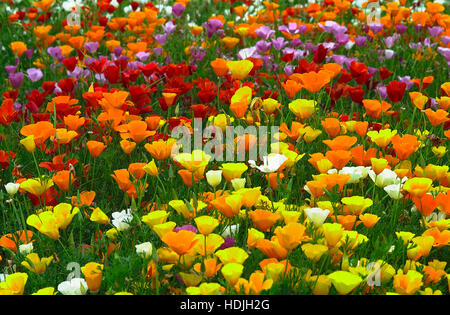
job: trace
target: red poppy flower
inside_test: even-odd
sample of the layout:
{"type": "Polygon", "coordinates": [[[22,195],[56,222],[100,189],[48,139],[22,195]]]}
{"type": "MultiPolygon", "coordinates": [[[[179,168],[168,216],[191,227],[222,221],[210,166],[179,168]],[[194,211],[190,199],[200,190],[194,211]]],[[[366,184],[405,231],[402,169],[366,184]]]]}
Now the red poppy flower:
{"type": "Polygon", "coordinates": [[[389,98],[391,102],[396,103],[401,101],[403,97],[406,87],[406,83],[397,81],[398,80],[393,80],[395,81],[391,81],[386,87],[386,90],[389,98]]]}

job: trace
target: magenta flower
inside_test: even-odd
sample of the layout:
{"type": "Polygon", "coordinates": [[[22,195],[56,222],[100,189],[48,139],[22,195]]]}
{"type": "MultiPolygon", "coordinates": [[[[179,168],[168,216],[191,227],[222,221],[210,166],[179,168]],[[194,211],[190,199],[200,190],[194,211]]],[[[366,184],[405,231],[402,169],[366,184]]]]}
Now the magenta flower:
{"type": "Polygon", "coordinates": [[[28,69],[27,70],[27,75],[30,80],[30,81],[35,82],[41,80],[43,76],[43,74],[41,70],[37,68],[30,68],[28,69]]]}
{"type": "Polygon", "coordinates": [[[21,72],[17,72],[19,73],[13,73],[9,75],[9,79],[13,88],[16,89],[18,89],[21,85],[23,81],[24,77],[24,74],[21,72]]]}
{"type": "Polygon", "coordinates": [[[185,9],[185,6],[182,4],[181,3],[177,3],[172,6],[172,13],[175,18],[179,18],[183,13],[185,9]]]}

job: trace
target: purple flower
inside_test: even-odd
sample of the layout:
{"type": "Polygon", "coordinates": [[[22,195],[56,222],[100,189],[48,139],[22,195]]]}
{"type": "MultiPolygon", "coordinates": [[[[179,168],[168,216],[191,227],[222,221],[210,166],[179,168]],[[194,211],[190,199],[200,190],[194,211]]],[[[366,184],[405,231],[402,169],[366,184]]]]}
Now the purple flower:
{"type": "Polygon", "coordinates": [[[450,60],[450,48],[438,47],[437,50],[446,60],[448,63],[450,60]]]}
{"type": "Polygon", "coordinates": [[[290,45],[294,48],[298,47],[298,46],[302,45],[302,41],[298,38],[294,38],[296,39],[291,40],[290,45]]]}
{"type": "Polygon", "coordinates": [[[37,68],[31,68],[27,69],[27,75],[29,79],[33,82],[39,81],[43,76],[43,74],[41,70],[37,68]]]}
{"type": "Polygon", "coordinates": [[[270,49],[270,48],[272,44],[269,42],[262,40],[261,40],[256,43],[255,47],[257,51],[257,52],[261,53],[265,52],[270,49]]]}
{"type": "Polygon", "coordinates": [[[172,6],[172,13],[175,18],[179,18],[183,13],[185,9],[185,6],[181,3],[177,3],[172,6]]]}
{"type": "Polygon", "coordinates": [[[379,84],[381,85],[378,85],[376,89],[382,99],[386,99],[388,95],[387,96],[387,91],[386,86],[379,84]]]}
{"type": "Polygon", "coordinates": [[[157,34],[155,37],[155,38],[160,45],[164,45],[166,44],[167,36],[166,34],[157,34]]]}
{"type": "Polygon", "coordinates": [[[24,78],[24,74],[21,72],[17,72],[19,73],[13,73],[9,75],[9,79],[13,88],[16,89],[18,89],[21,85],[24,78]]]}
{"type": "Polygon", "coordinates": [[[344,65],[345,61],[347,58],[346,56],[341,55],[333,54],[331,57],[335,63],[339,64],[342,67],[344,65]]]}
{"type": "Polygon", "coordinates": [[[293,74],[293,66],[291,65],[287,65],[284,67],[284,71],[287,76],[289,76],[293,74]]]}
{"type": "Polygon", "coordinates": [[[280,50],[286,45],[289,43],[286,41],[285,41],[284,37],[279,37],[276,39],[272,39],[272,42],[273,48],[279,51],[280,50]]]}
{"type": "Polygon", "coordinates": [[[380,32],[383,28],[383,24],[373,23],[369,25],[369,29],[373,31],[372,32],[376,34],[376,33],[380,32]]]}
{"type": "Polygon", "coordinates": [[[337,43],[340,45],[345,45],[349,40],[349,36],[343,33],[336,33],[335,35],[334,33],[337,43]]]}
{"type": "Polygon", "coordinates": [[[28,49],[24,51],[24,54],[28,57],[26,58],[31,59],[33,54],[33,49],[28,49]]]}
{"type": "Polygon", "coordinates": [[[304,34],[306,32],[307,28],[307,26],[302,24],[303,25],[299,25],[298,27],[299,31],[300,34],[304,34]]]}
{"type": "Polygon", "coordinates": [[[162,49],[162,48],[157,47],[153,49],[154,54],[157,55],[161,55],[163,50],[162,49]]]}
{"type": "Polygon", "coordinates": [[[450,36],[443,36],[441,38],[442,42],[446,47],[447,45],[450,41],[450,36]]]}
{"type": "Polygon", "coordinates": [[[416,30],[417,33],[421,32],[421,31],[423,28],[424,27],[420,24],[418,24],[415,26],[416,30]]]}
{"type": "Polygon", "coordinates": [[[279,26],[278,29],[280,31],[292,34],[296,34],[299,33],[299,28],[297,24],[298,23],[293,22],[289,22],[287,27],[284,25],[279,26]]]}
{"type": "Polygon", "coordinates": [[[398,81],[402,82],[406,84],[406,89],[409,90],[414,84],[414,82],[410,80],[411,78],[410,76],[406,76],[402,77],[398,76],[398,81]]]}
{"type": "Polygon", "coordinates": [[[62,51],[60,47],[56,46],[57,47],[50,47],[47,49],[47,53],[55,59],[61,60],[65,58],[62,55],[62,51]]]}
{"type": "Polygon", "coordinates": [[[137,55],[136,56],[139,60],[144,62],[145,61],[149,58],[150,54],[149,52],[139,52],[135,54],[137,55]]]}
{"type": "Polygon", "coordinates": [[[438,37],[444,29],[438,26],[433,26],[435,27],[428,27],[428,30],[431,36],[434,37],[438,37]]]}
{"type": "Polygon", "coordinates": [[[77,79],[79,79],[81,76],[83,72],[83,69],[79,67],[75,67],[75,68],[72,72],[68,72],[70,77],[77,79]]]}
{"type": "Polygon", "coordinates": [[[5,69],[8,74],[9,75],[15,73],[16,69],[17,71],[17,66],[15,65],[9,65],[5,66],[5,69]]]}
{"type": "Polygon", "coordinates": [[[337,22],[333,21],[326,21],[324,25],[320,23],[319,24],[319,25],[324,31],[328,33],[332,33],[335,35],[340,33],[344,33],[347,31],[347,27],[339,25],[337,22]]]}
{"type": "Polygon", "coordinates": [[[397,40],[399,38],[396,36],[389,36],[385,38],[384,37],[383,41],[388,49],[392,48],[397,40]]]}
{"type": "Polygon", "coordinates": [[[121,54],[123,50],[123,48],[119,46],[118,46],[114,48],[114,55],[118,58],[121,54]]]}
{"type": "Polygon", "coordinates": [[[17,102],[14,102],[14,108],[17,112],[18,111],[22,110],[23,105],[17,102]]]}
{"type": "Polygon", "coordinates": [[[88,53],[92,53],[91,54],[96,52],[99,47],[99,46],[98,42],[86,42],[84,45],[84,47],[87,51],[88,53]]]}
{"type": "Polygon", "coordinates": [[[212,19],[207,22],[203,23],[202,26],[207,29],[208,38],[209,37],[210,37],[216,32],[220,29],[222,28],[223,24],[220,20],[216,19],[212,19]]]}
{"type": "Polygon", "coordinates": [[[436,100],[434,99],[436,98],[430,98],[430,106],[433,110],[437,110],[439,106],[438,105],[436,100]]]}
{"type": "Polygon", "coordinates": [[[261,38],[264,40],[266,40],[270,37],[275,34],[275,31],[273,30],[268,26],[265,25],[255,30],[255,34],[256,34],[261,38]]]}
{"type": "Polygon", "coordinates": [[[183,226],[174,228],[174,230],[172,231],[177,232],[183,230],[190,231],[196,233],[198,233],[198,231],[195,226],[191,225],[185,225],[183,226]]]}
{"type": "Polygon", "coordinates": [[[224,243],[221,245],[219,249],[221,250],[231,247],[233,247],[235,243],[235,241],[233,237],[228,237],[224,239],[224,243]]]}
{"type": "Polygon", "coordinates": [[[397,24],[399,25],[396,25],[397,32],[400,34],[402,34],[407,31],[408,27],[407,26],[402,24],[397,24]]]}
{"type": "Polygon", "coordinates": [[[169,35],[173,33],[175,31],[176,27],[176,25],[174,25],[172,21],[167,22],[165,25],[162,26],[162,27],[165,33],[169,35]]]}

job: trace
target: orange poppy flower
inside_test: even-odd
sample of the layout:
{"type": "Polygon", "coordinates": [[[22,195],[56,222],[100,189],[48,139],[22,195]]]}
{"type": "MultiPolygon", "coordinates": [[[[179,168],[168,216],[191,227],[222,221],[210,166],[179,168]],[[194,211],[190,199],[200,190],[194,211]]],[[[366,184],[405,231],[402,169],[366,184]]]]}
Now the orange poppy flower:
{"type": "Polygon", "coordinates": [[[330,138],[333,138],[340,134],[341,129],[340,122],[337,118],[325,118],[327,119],[321,121],[321,124],[330,138]]]}
{"type": "Polygon", "coordinates": [[[215,199],[210,202],[216,209],[228,218],[231,218],[238,214],[240,210],[244,203],[243,197],[239,194],[235,194],[237,195],[222,195],[222,196],[215,199]]]}
{"type": "Polygon", "coordinates": [[[289,130],[287,126],[284,122],[280,125],[279,130],[285,134],[291,139],[294,141],[298,141],[297,140],[301,134],[301,129],[306,125],[299,123],[301,122],[293,121],[292,122],[291,129],[289,130]]]}
{"type": "Polygon", "coordinates": [[[88,141],[86,144],[91,156],[95,158],[99,156],[104,150],[106,147],[107,146],[103,143],[98,141],[95,141],[91,140],[93,141],[88,141]]]}
{"type": "Polygon", "coordinates": [[[446,117],[448,116],[448,112],[441,109],[436,110],[438,111],[433,111],[433,110],[429,108],[425,110],[425,113],[429,120],[432,125],[433,126],[437,126],[442,124],[450,120],[450,118],[446,117]]]}
{"type": "Polygon", "coordinates": [[[413,135],[406,134],[403,136],[395,135],[391,140],[394,149],[397,156],[400,160],[406,160],[412,153],[416,152],[421,142],[417,141],[417,137],[413,135]]]}
{"type": "Polygon", "coordinates": [[[33,135],[36,146],[39,146],[43,144],[49,137],[54,135],[56,131],[56,130],[53,126],[53,124],[47,121],[40,121],[34,124],[25,125],[20,131],[21,135],[28,136],[33,135]]]}
{"type": "Polygon", "coordinates": [[[301,84],[294,80],[286,80],[286,82],[282,82],[281,84],[286,94],[290,99],[294,98],[297,93],[303,88],[301,84]]]}
{"type": "Polygon", "coordinates": [[[158,160],[163,160],[168,158],[171,154],[172,148],[175,143],[176,143],[176,139],[172,138],[169,138],[169,139],[165,141],[161,139],[160,140],[145,144],[145,148],[152,156],[154,158],[158,160]]]}
{"type": "Polygon", "coordinates": [[[163,236],[162,240],[171,250],[175,252],[179,255],[184,255],[188,253],[195,245],[200,240],[195,238],[197,234],[191,231],[185,230],[181,230],[177,232],[170,231],[163,236]]]}
{"type": "Polygon", "coordinates": [[[273,190],[276,190],[278,187],[278,182],[282,182],[280,181],[285,177],[283,173],[268,173],[270,174],[266,174],[266,179],[268,180],[270,185],[273,190]]]}
{"type": "Polygon", "coordinates": [[[152,115],[145,118],[145,122],[147,123],[147,126],[149,130],[156,130],[160,126],[161,118],[160,116],[156,115],[152,115]]]}
{"type": "Polygon", "coordinates": [[[62,190],[66,192],[68,191],[69,187],[69,183],[70,181],[70,186],[74,186],[73,185],[76,180],[75,176],[68,170],[61,170],[56,173],[52,178],[53,182],[62,190]]]}
{"type": "Polygon", "coordinates": [[[115,170],[113,175],[110,175],[114,178],[118,185],[120,190],[127,192],[130,188],[133,188],[133,184],[130,180],[129,175],[129,173],[127,169],[118,169],[120,170],[115,170]]]}
{"type": "Polygon", "coordinates": [[[380,118],[382,113],[385,113],[393,106],[385,101],[384,101],[380,104],[379,100],[375,100],[365,99],[367,100],[363,100],[363,105],[366,111],[367,115],[376,119],[380,118]]]}
{"type": "Polygon", "coordinates": [[[128,172],[132,175],[134,179],[139,179],[143,178],[146,173],[144,169],[142,168],[147,164],[145,163],[131,163],[128,168],[128,172]]]}
{"type": "Polygon", "coordinates": [[[229,71],[227,65],[227,61],[224,59],[220,58],[216,58],[215,60],[211,62],[211,67],[212,65],[213,70],[217,76],[221,77],[227,75],[229,71]]]}
{"type": "Polygon", "coordinates": [[[422,110],[427,102],[429,98],[421,93],[419,92],[413,91],[415,92],[409,92],[409,94],[412,104],[419,109],[422,110]]]}
{"type": "Polygon", "coordinates": [[[260,250],[267,256],[270,258],[283,259],[285,259],[287,255],[287,249],[286,249],[280,244],[277,236],[272,236],[271,240],[263,239],[259,240],[256,245],[256,248],[260,250]]]}
{"type": "MultiPolygon", "coordinates": [[[[337,223],[341,224],[341,225],[345,230],[350,231],[355,227],[361,223],[361,221],[357,221],[358,217],[355,215],[337,215],[337,223]]],[[[331,216],[332,220],[335,222],[336,222],[336,218],[335,216],[331,216]]]]}
{"type": "Polygon", "coordinates": [[[132,141],[125,140],[121,140],[120,143],[120,145],[125,154],[131,154],[134,149],[135,149],[136,145],[136,143],[132,141]]]}
{"type": "Polygon", "coordinates": [[[268,232],[273,225],[281,218],[278,214],[268,210],[258,210],[260,209],[253,211],[249,211],[248,214],[256,228],[264,232],[268,232]]]}
{"type": "Polygon", "coordinates": [[[125,140],[131,138],[134,142],[139,143],[146,139],[146,138],[155,134],[157,132],[147,130],[147,123],[143,121],[137,120],[133,120],[127,124],[122,126],[121,130],[122,130],[126,131],[120,133],[121,138],[125,140]]]}
{"type": "Polygon", "coordinates": [[[430,194],[425,194],[421,196],[419,194],[418,196],[412,195],[411,198],[416,206],[418,210],[422,215],[426,217],[430,215],[438,207],[440,199],[434,198],[434,196],[430,194]]]}
{"type": "Polygon", "coordinates": [[[380,219],[381,218],[376,215],[367,213],[365,214],[361,214],[360,213],[359,218],[362,222],[366,228],[372,228],[380,219]]]}
{"type": "Polygon", "coordinates": [[[323,144],[324,142],[330,149],[334,151],[341,150],[347,151],[348,150],[357,142],[357,138],[343,135],[344,136],[339,136],[335,138],[332,140],[323,140],[323,144]]]}
{"type": "Polygon", "coordinates": [[[444,230],[442,231],[438,229],[440,228],[435,227],[425,231],[422,235],[423,236],[431,236],[434,238],[434,242],[433,246],[438,248],[449,245],[450,243],[450,231],[448,230],[444,230]]]}
{"type": "Polygon", "coordinates": [[[315,181],[308,181],[306,184],[311,193],[315,198],[319,198],[321,196],[325,194],[324,188],[325,190],[327,187],[327,185],[325,181],[313,180],[315,181]]]}
{"type": "Polygon", "coordinates": [[[359,121],[354,124],[354,128],[357,134],[362,138],[366,135],[369,123],[366,121],[359,121]]]}
{"type": "Polygon", "coordinates": [[[352,160],[350,160],[358,166],[367,166],[371,165],[371,159],[375,157],[377,154],[377,149],[375,148],[370,148],[366,151],[365,152],[362,145],[350,149],[350,152],[352,156],[352,160]]]}
{"type": "Polygon", "coordinates": [[[64,116],[64,122],[68,129],[68,130],[72,130],[75,131],[85,124],[86,120],[84,117],[79,117],[79,115],[66,115],[68,116],[64,116]]]}
{"type": "Polygon", "coordinates": [[[345,166],[346,166],[351,159],[352,159],[352,153],[346,150],[333,150],[331,151],[327,151],[325,157],[325,158],[329,160],[336,169],[340,170],[345,166]]]}
{"type": "Polygon", "coordinates": [[[299,83],[306,89],[310,92],[313,93],[317,92],[320,90],[327,84],[331,81],[330,72],[325,70],[321,70],[318,72],[313,71],[309,72],[295,75],[295,79],[299,80],[299,83]]]}
{"type": "Polygon", "coordinates": [[[340,174],[334,173],[332,174],[328,174],[325,176],[323,178],[327,186],[326,189],[330,191],[332,191],[335,186],[338,186],[338,193],[342,190],[344,185],[350,180],[351,176],[352,175],[344,174],[340,174]]]}
{"type": "Polygon", "coordinates": [[[23,244],[27,244],[27,239],[28,237],[28,242],[30,242],[33,236],[33,232],[31,230],[27,230],[25,235],[25,230],[19,230],[15,232],[3,235],[0,239],[0,247],[4,247],[9,249],[15,252],[17,252],[18,249],[16,243],[23,244]]]}
{"type": "Polygon", "coordinates": [[[240,119],[243,118],[248,108],[249,107],[246,99],[242,99],[242,100],[231,104],[230,106],[230,110],[232,111],[236,118],[240,119]]]}
{"type": "Polygon", "coordinates": [[[76,207],[88,206],[89,207],[95,199],[96,193],[95,191],[82,191],[79,196],[80,198],[80,202],[76,201],[78,200],[78,197],[77,196],[73,196],[71,199],[71,203],[76,207]]]}

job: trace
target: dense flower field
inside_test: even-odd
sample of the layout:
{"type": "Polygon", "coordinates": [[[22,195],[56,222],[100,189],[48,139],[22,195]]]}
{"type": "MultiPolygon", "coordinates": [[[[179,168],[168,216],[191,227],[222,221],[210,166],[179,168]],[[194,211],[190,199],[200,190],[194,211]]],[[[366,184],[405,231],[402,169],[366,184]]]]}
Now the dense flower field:
{"type": "Polygon", "coordinates": [[[313,294],[384,294],[448,295],[450,283],[450,181],[448,143],[450,136],[450,6],[443,1],[377,1],[335,0],[311,1],[203,0],[155,1],[85,0],[0,1],[0,93],[0,294],[119,294],[154,295],[244,294],[306,295],[313,294]]]}

